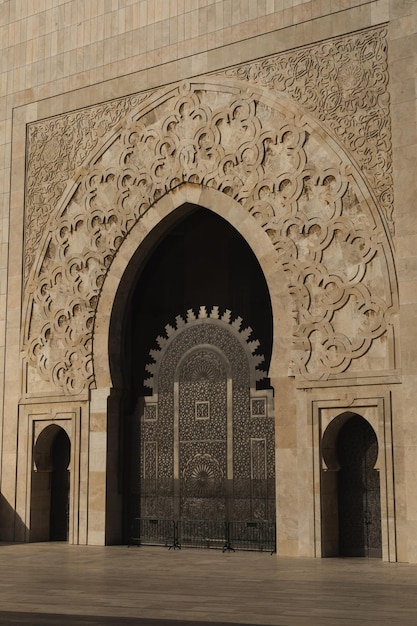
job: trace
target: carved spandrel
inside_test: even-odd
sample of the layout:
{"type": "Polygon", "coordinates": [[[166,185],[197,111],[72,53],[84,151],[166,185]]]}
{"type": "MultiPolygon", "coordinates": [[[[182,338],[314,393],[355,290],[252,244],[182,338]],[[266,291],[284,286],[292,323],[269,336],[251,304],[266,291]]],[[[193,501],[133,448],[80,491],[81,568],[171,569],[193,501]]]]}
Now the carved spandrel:
{"type": "Polygon", "coordinates": [[[283,92],[320,120],[326,123],[354,157],[365,173],[378,198],[391,232],[394,232],[391,133],[389,109],[388,72],[386,30],[382,27],[352,34],[269,57],[265,59],[226,70],[225,75],[283,92]]]}
{"type": "MultiPolygon", "coordinates": [[[[93,385],[92,334],[98,298],[112,259],[130,230],[156,200],[183,182],[206,185],[232,197],[256,218],[272,240],[280,265],[287,274],[293,299],[294,347],[288,372],[308,380],[326,379],[347,371],[354,360],[358,371],[360,360],[375,346],[374,370],[394,367],[386,339],[391,313],[395,310],[396,286],[390,284],[386,261],[391,252],[375,207],[363,195],[347,154],[335,152],[335,142],[323,139],[323,132],[309,127],[298,107],[284,111],[282,101],[264,103],[258,92],[245,88],[240,94],[225,85],[217,98],[199,85],[186,82],[171,90],[150,113],[141,118],[139,106],[102,154],[87,167],[74,196],[55,219],[48,246],[39,245],[39,222],[28,203],[27,249],[47,250],[37,263],[38,272],[31,277],[27,300],[26,356],[29,394],[32,388],[76,394],[93,385]]],[[[388,198],[390,181],[389,120],[386,84],[387,73],[383,31],[379,29],[268,59],[230,71],[236,78],[302,95],[297,103],[318,116],[325,110],[327,120],[345,130],[342,139],[348,138],[349,153],[361,164],[362,146],[371,161],[363,168],[389,223],[390,217],[384,198],[388,198]],[[332,90],[337,88],[342,104],[334,110],[324,102],[326,79],[332,90]],[[369,95],[365,96],[356,60],[359,53],[369,95]],[[377,133],[366,123],[367,115],[384,123],[377,133]],[[319,71],[315,90],[301,90],[302,84],[313,81],[319,71]],[[353,106],[352,133],[344,125],[353,106]],[[318,52],[331,64],[315,66],[318,52]]],[[[47,185],[58,185],[50,160],[54,154],[61,164],[66,134],[48,144],[52,130],[51,121],[30,127],[28,150],[34,141],[34,164],[39,158],[51,178],[47,185]]],[[[44,187],[35,170],[30,176],[30,195],[44,187]]],[[[82,124],[83,111],[81,117],[56,119],[55,124],[82,124]]],[[[43,198],[38,207],[51,207],[50,201],[43,198]]],[[[362,368],[367,372],[370,366],[364,359],[362,368]]]]}
{"type": "Polygon", "coordinates": [[[150,94],[138,94],[127,98],[123,98],[100,105],[87,108],[28,125],[27,138],[28,152],[26,177],[25,212],[25,251],[24,274],[27,278],[45,227],[67,185],[68,181],[99,144],[102,139],[112,128],[150,94]]]}

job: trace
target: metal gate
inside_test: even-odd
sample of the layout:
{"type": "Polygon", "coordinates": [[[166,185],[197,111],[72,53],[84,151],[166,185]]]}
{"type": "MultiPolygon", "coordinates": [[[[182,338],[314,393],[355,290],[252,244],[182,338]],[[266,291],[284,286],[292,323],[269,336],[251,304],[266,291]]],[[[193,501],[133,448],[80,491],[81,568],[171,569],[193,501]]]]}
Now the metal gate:
{"type": "Polygon", "coordinates": [[[276,551],[276,526],[274,522],[251,521],[231,521],[233,522],[210,520],[172,520],[153,518],[134,518],[132,525],[131,545],[143,545],[162,546],[172,548],[184,548],[188,547],[197,548],[220,549],[224,551],[246,550],[251,551],[267,551],[272,553],[276,551]]]}

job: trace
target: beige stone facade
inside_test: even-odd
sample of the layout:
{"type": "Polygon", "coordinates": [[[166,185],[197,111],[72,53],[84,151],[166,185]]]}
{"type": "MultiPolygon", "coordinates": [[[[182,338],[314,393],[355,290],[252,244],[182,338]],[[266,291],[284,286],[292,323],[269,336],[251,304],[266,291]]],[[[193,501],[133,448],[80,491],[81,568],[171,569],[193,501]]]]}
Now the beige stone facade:
{"type": "MultiPolygon", "coordinates": [[[[69,444],[69,481],[68,538],[71,543],[100,545],[126,540],[125,457],[129,456],[124,423],[135,418],[150,422],[163,414],[163,356],[188,326],[214,328],[211,341],[200,339],[207,357],[202,378],[225,372],[225,470],[215,463],[216,443],[201,444],[181,470],[188,448],[179,435],[173,436],[173,481],[200,465],[209,475],[238,480],[240,455],[239,418],[234,416],[236,377],[233,360],[240,349],[247,367],[248,420],[264,415],[273,419],[275,459],[269,463],[267,436],[255,425],[249,434],[251,480],[274,480],[278,554],[290,556],[336,556],[343,553],[341,534],[358,512],[351,511],[343,471],[355,454],[349,447],[362,434],[375,452],[360,512],[364,530],[378,524],[380,556],[389,561],[417,562],[417,418],[414,407],[417,355],[414,322],[417,312],[417,229],[413,215],[417,186],[417,124],[416,119],[417,3],[411,0],[361,1],[231,0],[38,0],[0,0],[1,79],[0,86],[1,295],[1,540],[49,540],[54,442],[59,432],[69,444]],[[160,242],[197,211],[212,218],[219,232],[236,232],[251,252],[265,280],[271,322],[270,340],[255,304],[229,307],[229,302],[248,302],[260,279],[238,288],[245,280],[228,260],[229,283],[219,301],[213,301],[215,290],[191,287],[192,307],[175,310],[175,296],[166,296],[167,308],[159,306],[160,332],[140,303],[140,289],[157,299],[169,291],[169,281],[145,288],[146,266],[161,253],[160,242]],[[155,344],[159,332],[159,346],[148,358],[151,396],[131,389],[136,364],[135,347],[155,344]],[[367,499],[378,499],[379,521],[368,516],[367,499]],[[344,433],[354,423],[359,425],[346,440],[344,433]],[[220,332],[230,337],[222,349],[220,332]],[[130,319],[142,310],[137,327],[130,319]]],[[[149,442],[136,451],[145,475],[164,471],[163,445],[150,426],[149,442]]],[[[181,376],[194,352],[189,348],[173,367],[172,416],[175,433],[181,418],[181,376]]],[[[196,416],[201,440],[214,400],[196,399],[196,416]]],[[[212,239],[212,258],[200,260],[206,268],[221,266],[223,256],[212,239]]],[[[197,276],[185,260],[176,273],[197,276]]],[[[184,389],[197,389],[195,379],[185,379],[184,389]]],[[[254,499],[252,516],[262,519],[254,499]]]]}

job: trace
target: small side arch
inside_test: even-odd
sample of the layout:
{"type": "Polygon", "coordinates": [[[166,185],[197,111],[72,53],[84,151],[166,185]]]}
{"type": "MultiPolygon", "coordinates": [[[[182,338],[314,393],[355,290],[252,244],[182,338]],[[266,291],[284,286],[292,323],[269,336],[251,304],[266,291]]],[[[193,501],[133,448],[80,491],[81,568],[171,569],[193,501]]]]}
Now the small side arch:
{"type": "Polygon", "coordinates": [[[362,556],[382,558],[381,503],[379,449],[377,434],[367,419],[357,413],[346,411],[335,418],[328,426],[323,435],[321,452],[325,466],[322,471],[321,481],[322,487],[322,536],[323,556],[362,556]]]}
{"type": "Polygon", "coordinates": [[[34,446],[33,457],[34,463],[32,473],[31,492],[30,541],[45,541],[52,540],[67,541],[69,529],[70,464],[71,454],[71,442],[66,430],[56,424],[50,424],[39,434],[34,446]]]}

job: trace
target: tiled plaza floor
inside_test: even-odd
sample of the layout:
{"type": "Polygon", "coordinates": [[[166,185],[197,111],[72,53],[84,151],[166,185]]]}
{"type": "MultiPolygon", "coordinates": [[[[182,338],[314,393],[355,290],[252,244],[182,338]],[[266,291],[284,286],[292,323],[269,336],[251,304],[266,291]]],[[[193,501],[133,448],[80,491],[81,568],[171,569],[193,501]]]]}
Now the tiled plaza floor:
{"type": "Polygon", "coordinates": [[[417,566],[362,559],[289,559],[261,553],[223,553],[213,550],[168,550],[164,548],[90,547],[71,546],[60,543],[33,544],[0,544],[0,624],[42,626],[73,624],[91,626],[111,624],[147,626],[204,626],[209,623],[290,626],[417,625],[417,566]]]}

